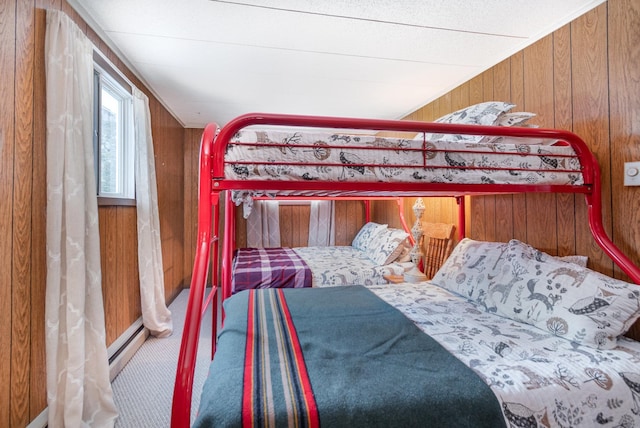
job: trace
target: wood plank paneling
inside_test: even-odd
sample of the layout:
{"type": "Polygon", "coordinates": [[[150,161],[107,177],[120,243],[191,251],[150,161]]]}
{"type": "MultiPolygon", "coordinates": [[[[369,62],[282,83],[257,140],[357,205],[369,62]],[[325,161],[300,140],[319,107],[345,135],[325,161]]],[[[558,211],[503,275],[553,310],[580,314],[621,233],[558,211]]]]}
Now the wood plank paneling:
{"type": "Polygon", "coordinates": [[[0,17],[0,90],[0,201],[0,237],[0,271],[0,379],[4,379],[0,384],[0,426],[10,426],[10,419],[12,366],[11,362],[12,348],[12,292],[14,287],[13,278],[13,198],[14,176],[15,94],[16,32],[16,2],[4,0],[1,4],[0,17]]]}
{"type": "MultiPolygon", "coordinates": [[[[524,110],[524,55],[521,50],[510,58],[510,101],[516,105],[515,109],[524,110]]],[[[513,238],[526,242],[527,237],[526,232],[526,219],[524,215],[527,210],[526,196],[521,194],[512,195],[513,213],[513,238]]],[[[501,238],[504,240],[505,236],[501,234],[501,238]]]]}
{"type": "Polygon", "coordinates": [[[190,128],[185,130],[184,147],[185,154],[184,159],[184,234],[184,259],[183,276],[180,282],[186,287],[190,284],[195,255],[195,251],[197,240],[198,212],[198,188],[199,166],[198,161],[199,157],[200,143],[203,129],[190,128]]]}
{"type": "MultiPolygon", "coordinates": [[[[117,314],[118,303],[117,296],[120,291],[114,289],[118,283],[117,269],[118,255],[117,228],[116,215],[117,207],[113,206],[99,207],[100,248],[102,276],[102,282],[104,285],[102,288],[104,308],[105,314],[117,314]]],[[[106,343],[112,343],[117,338],[119,333],[117,317],[111,316],[105,317],[105,323],[106,343]]]]}
{"type": "MultiPolygon", "coordinates": [[[[32,201],[31,197],[33,176],[32,172],[33,140],[33,96],[34,54],[29,55],[16,55],[15,86],[15,129],[14,157],[13,216],[13,240],[12,305],[11,376],[11,426],[23,426],[29,423],[30,348],[31,338],[30,314],[31,292],[31,237],[32,201]]],[[[34,52],[34,9],[32,4],[18,1],[16,5],[16,52],[34,52]]]]}
{"type": "MultiPolygon", "coordinates": [[[[279,212],[280,220],[281,245],[287,247],[307,246],[310,210],[310,205],[282,205],[279,212]]],[[[337,201],[335,203],[335,211],[337,222],[335,236],[335,245],[349,245],[364,223],[364,207],[361,201],[337,201]]],[[[242,209],[238,208],[235,213],[236,229],[236,247],[246,247],[246,221],[242,216],[242,209]]]]}
{"type": "MultiPolygon", "coordinates": [[[[571,35],[570,26],[566,25],[553,34],[553,52],[554,124],[555,128],[572,131],[572,112],[571,61],[571,35]]],[[[557,194],[556,198],[557,208],[557,255],[564,255],[576,254],[575,232],[575,208],[576,196],[569,194],[557,194]]]]}
{"type": "Polygon", "coordinates": [[[46,389],[45,330],[45,312],[46,272],[46,186],[42,184],[46,182],[46,121],[45,108],[46,98],[45,75],[38,70],[44,70],[44,42],[46,26],[46,8],[60,8],[60,0],[36,0],[35,16],[34,48],[32,53],[34,57],[33,130],[33,168],[32,189],[31,272],[31,293],[30,312],[31,320],[29,420],[35,418],[47,404],[46,389]]]}
{"type": "MultiPolygon", "coordinates": [[[[495,217],[495,232],[494,237],[496,241],[504,242],[509,240],[513,235],[513,195],[498,195],[494,197],[495,217]]],[[[511,61],[508,59],[498,64],[494,67],[494,94],[493,98],[496,100],[511,100],[511,61]]]]}
{"type": "MultiPolygon", "coordinates": [[[[600,165],[601,175],[603,218],[604,229],[610,234],[612,229],[611,202],[611,149],[609,141],[609,109],[607,47],[607,2],[573,21],[571,25],[572,55],[572,84],[573,130],[585,140],[595,155],[600,165]]],[[[592,239],[588,231],[586,205],[581,203],[576,205],[576,244],[577,252],[589,256],[590,266],[606,274],[612,274],[613,264],[592,239]]]]}
{"type": "MultiPolygon", "coordinates": [[[[640,264],[640,253],[639,249],[640,233],[640,189],[636,187],[623,187],[623,174],[624,162],[636,161],[640,160],[640,104],[639,100],[640,88],[640,29],[640,2],[631,0],[608,1],[609,20],[608,31],[608,46],[610,118],[611,163],[612,211],[614,220],[612,238],[625,254],[629,255],[636,264],[640,264]]],[[[616,267],[615,277],[628,278],[616,267]]]]}
{"type": "MultiPolygon", "coordinates": [[[[553,36],[547,36],[524,50],[524,102],[522,109],[536,113],[535,123],[544,127],[553,127],[553,36]],[[540,90],[540,88],[549,88],[549,90],[540,90]]],[[[557,245],[556,210],[556,195],[544,194],[526,194],[527,203],[526,220],[527,233],[527,243],[539,249],[554,254],[556,253],[557,245]],[[531,207],[546,207],[543,209],[531,209],[531,207]]]]}
{"type": "MultiPolygon", "coordinates": [[[[78,14],[64,0],[0,0],[0,170],[0,237],[0,259],[0,339],[0,427],[24,427],[46,407],[45,343],[44,307],[46,280],[46,102],[44,56],[44,44],[46,25],[46,9],[60,9],[66,12],[91,39],[141,89],[150,97],[155,148],[161,155],[168,178],[159,180],[158,191],[159,199],[166,201],[165,212],[160,212],[171,238],[163,253],[169,262],[165,277],[165,288],[168,299],[180,291],[183,272],[183,195],[184,129],[159,103],[86,24],[78,14]]],[[[137,263],[135,207],[106,207],[99,210],[101,238],[103,291],[108,345],[140,316],[140,298],[137,263]]]]}
{"type": "Polygon", "coordinates": [[[306,204],[304,205],[284,205],[280,206],[280,219],[281,245],[284,247],[296,247],[307,246],[309,234],[309,225],[310,205],[306,204]]]}
{"type": "Polygon", "coordinates": [[[117,300],[116,316],[118,332],[118,336],[131,325],[133,321],[141,317],[140,292],[137,243],[137,221],[136,210],[132,207],[116,207],[116,215],[117,233],[116,240],[118,249],[116,262],[117,268],[117,284],[103,284],[103,287],[116,287],[117,293],[116,302],[117,300]]]}

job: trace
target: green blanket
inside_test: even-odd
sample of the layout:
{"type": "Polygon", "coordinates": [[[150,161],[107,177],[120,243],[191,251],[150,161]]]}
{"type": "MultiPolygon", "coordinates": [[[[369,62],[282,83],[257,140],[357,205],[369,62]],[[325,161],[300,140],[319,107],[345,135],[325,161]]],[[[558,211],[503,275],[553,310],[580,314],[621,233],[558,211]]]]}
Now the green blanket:
{"type": "Polygon", "coordinates": [[[225,325],[220,335],[216,354],[203,390],[196,426],[232,427],[236,426],[411,427],[496,427],[505,426],[499,403],[490,389],[474,372],[420,330],[400,312],[362,286],[348,286],[317,289],[267,289],[242,292],[227,300],[225,325]]]}

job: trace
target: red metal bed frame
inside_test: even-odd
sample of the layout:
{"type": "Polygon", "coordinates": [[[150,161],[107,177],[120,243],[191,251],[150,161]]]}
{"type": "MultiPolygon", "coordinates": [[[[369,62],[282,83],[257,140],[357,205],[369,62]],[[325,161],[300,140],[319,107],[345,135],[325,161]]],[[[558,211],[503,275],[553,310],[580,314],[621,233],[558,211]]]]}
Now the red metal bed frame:
{"type": "Polygon", "coordinates": [[[412,121],[382,120],[292,115],[259,114],[255,113],[237,117],[221,129],[210,123],[204,130],[201,142],[199,165],[198,231],[196,252],[174,389],[171,427],[189,427],[190,421],[192,390],[201,320],[208,305],[212,306],[213,334],[211,358],[214,354],[219,301],[229,296],[232,252],[235,246],[234,206],[227,191],[224,213],[225,223],[221,268],[221,285],[217,283],[220,236],[216,235],[220,227],[219,211],[221,191],[236,190],[344,192],[348,196],[359,195],[358,199],[380,196],[445,196],[456,197],[459,204],[459,236],[464,237],[464,196],[531,192],[554,193],[583,193],[588,209],[588,223],[594,239],[607,255],[636,283],[640,284],[640,270],[612,241],[607,235],[602,222],[600,170],[595,157],[580,137],[568,131],[548,129],[447,124],[412,121]],[[580,162],[584,185],[497,184],[348,182],[310,181],[240,180],[224,178],[224,155],[231,140],[238,131],[250,125],[270,125],[292,127],[447,134],[483,135],[513,137],[546,138],[560,140],[572,146],[580,162]],[[213,281],[212,289],[205,301],[204,296],[211,259],[217,262],[211,265],[213,281]]]}

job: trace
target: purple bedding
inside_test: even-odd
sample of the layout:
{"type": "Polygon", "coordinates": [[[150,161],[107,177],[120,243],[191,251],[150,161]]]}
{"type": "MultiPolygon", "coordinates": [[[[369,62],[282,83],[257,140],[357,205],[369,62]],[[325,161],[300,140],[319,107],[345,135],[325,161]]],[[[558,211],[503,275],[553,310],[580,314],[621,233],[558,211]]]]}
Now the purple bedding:
{"type": "Polygon", "coordinates": [[[233,264],[232,293],[234,294],[242,290],[264,288],[299,288],[312,286],[312,274],[307,264],[290,248],[277,247],[279,248],[241,248],[236,251],[233,264]]]}

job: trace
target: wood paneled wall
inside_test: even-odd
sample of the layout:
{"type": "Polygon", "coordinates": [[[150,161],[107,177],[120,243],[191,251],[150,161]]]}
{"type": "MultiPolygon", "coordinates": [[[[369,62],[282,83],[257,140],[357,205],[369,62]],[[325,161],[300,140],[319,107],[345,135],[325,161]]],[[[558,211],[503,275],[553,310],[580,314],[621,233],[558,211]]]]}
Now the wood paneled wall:
{"type": "MultiPolygon", "coordinates": [[[[281,205],[280,210],[280,221],[281,245],[291,247],[307,247],[310,209],[309,205],[281,205]]],[[[365,211],[364,204],[359,201],[335,201],[335,214],[337,221],[335,235],[335,245],[349,245],[364,223],[365,217],[365,211]]],[[[246,247],[246,221],[242,215],[242,209],[238,207],[235,211],[236,225],[236,239],[237,247],[246,247]]]]}
{"type": "MultiPolygon", "coordinates": [[[[83,29],[96,46],[139,88],[149,95],[154,141],[162,240],[166,298],[171,301],[181,289],[185,278],[184,259],[184,129],[72,9],[64,0],[0,0],[0,221],[0,388],[0,427],[24,427],[46,407],[45,336],[44,308],[46,275],[46,149],[44,44],[46,8],[62,9],[83,29]]],[[[107,346],[141,316],[137,264],[136,207],[112,206],[99,208],[102,261],[102,273],[107,339],[107,346]]]]}
{"type": "MultiPolygon", "coordinates": [[[[425,106],[406,118],[416,120],[433,120],[444,114],[475,103],[491,100],[510,101],[518,106],[514,109],[534,112],[538,116],[530,122],[546,127],[571,130],[583,138],[597,157],[602,171],[603,212],[605,228],[618,246],[636,262],[640,264],[640,229],[638,209],[640,205],[640,189],[623,187],[623,162],[640,160],[640,115],[640,98],[634,95],[640,93],[640,57],[637,46],[640,42],[640,3],[632,1],[614,0],[602,5],[425,106]]],[[[528,194],[471,198],[470,211],[467,227],[469,238],[502,241],[517,238],[552,254],[581,254],[589,256],[589,266],[603,273],[625,278],[594,242],[588,228],[586,206],[581,196],[528,194]]]]}
{"type": "MultiPolygon", "coordinates": [[[[539,41],[409,115],[407,119],[429,121],[468,105],[490,100],[510,101],[518,106],[513,111],[532,111],[538,116],[530,122],[546,127],[571,130],[581,136],[595,154],[600,163],[604,225],[610,237],[636,264],[640,264],[640,188],[623,186],[623,162],[640,160],[640,33],[640,3],[632,0],[610,0],[539,41]]],[[[478,197],[471,198],[467,220],[467,236],[478,240],[505,241],[512,238],[520,239],[548,253],[561,255],[580,254],[589,256],[589,267],[606,274],[628,280],[594,242],[588,228],[586,204],[581,196],[528,194],[478,197]]],[[[394,208],[387,203],[385,210],[391,213],[394,208]]]]}

